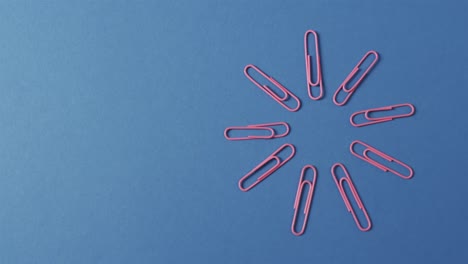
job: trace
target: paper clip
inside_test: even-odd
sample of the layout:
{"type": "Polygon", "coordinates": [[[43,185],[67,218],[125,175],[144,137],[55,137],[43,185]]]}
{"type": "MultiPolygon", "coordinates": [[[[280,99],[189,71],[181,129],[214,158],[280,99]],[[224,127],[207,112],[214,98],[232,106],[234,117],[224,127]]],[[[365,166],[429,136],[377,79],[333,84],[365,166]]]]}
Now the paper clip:
{"type": "Polygon", "coordinates": [[[290,160],[294,156],[295,152],[295,147],[291,144],[284,144],[248,173],[239,180],[238,185],[240,189],[245,192],[250,190],[273,173],[290,160]],[[243,182],[249,178],[249,177],[260,169],[270,161],[275,161],[275,165],[260,176],[257,179],[254,183],[247,187],[243,187],[243,182]],[[286,159],[282,160],[276,155],[287,147],[291,148],[291,153],[286,159]]]}
{"type": "Polygon", "coordinates": [[[277,122],[273,123],[259,124],[254,125],[240,126],[229,127],[225,129],[224,134],[225,138],[232,141],[239,140],[265,139],[279,138],[288,135],[290,129],[289,125],[285,122],[277,122]],[[240,131],[245,130],[261,130],[269,133],[266,135],[250,135],[243,137],[230,137],[229,134],[230,131],[234,131],[236,130],[240,131]],[[277,134],[273,127],[275,126],[284,126],[285,130],[282,134],[277,134]]]}
{"type": "Polygon", "coordinates": [[[298,187],[294,204],[294,214],[292,223],[291,228],[292,233],[297,236],[302,235],[305,231],[307,224],[312,200],[316,183],[317,171],[315,167],[311,165],[305,165],[302,170],[299,181],[298,187]],[[306,203],[304,209],[304,221],[301,230],[298,232],[295,231],[296,222],[299,211],[299,206],[302,195],[303,190],[305,185],[309,185],[309,189],[308,191],[306,203]],[[313,181],[307,180],[303,180],[305,173],[307,169],[311,169],[313,172],[313,181]]]}
{"type": "Polygon", "coordinates": [[[394,119],[408,117],[413,115],[415,111],[414,105],[407,103],[403,104],[400,104],[382,107],[365,110],[359,111],[352,114],[350,118],[350,123],[355,127],[360,127],[369,125],[379,123],[390,121],[394,119]],[[410,108],[410,112],[408,113],[396,115],[391,115],[383,117],[370,117],[370,114],[377,112],[381,112],[388,111],[398,108],[402,108],[400,107],[408,107],[410,108]],[[354,118],[358,115],[360,115],[363,114],[365,119],[369,122],[359,123],[359,124],[354,122],[354,118]]]}
{"type": "Polygon", "coordinates": [[[351,143],[350,148],[350,152],[355,156],[386,172],[390,172],[404,179],[410,179],[414,173],[412,168],[406,164],[390,156],[359,140],[356,140],[351,143]],[[369,157],[369,152],[374,154],[390,162],[394,162],[400,165],[409,171],[409,175],[404,175],[397,171],[393,169],[381,164],[369,157]],[[354,147],[357,143],[365,147],[361,155],[354,151],[354,147]]]}
{"type": "Polygon", "coordinates": [[[371,229],[372,225],[370,218],[364,205],[361,200],[357,191],[345,166],[340,163],[335,163],[331,169],[332,176],[343,199],[348,211],[351,213],[358,228],[362,231],[367,231],[371,229]],[[367,221],[367,227],[363,227],[356,214],[356,213],[352,207],[348,197],[345,192],[343,184],[345,181],[348,183],[349,187],[354,198],[359,208],[363,213],[367,221]],[[335,171],[336,167],[340,167],[344,172],[346,176],[338,180],[337,175],[336,177],[335,171]]]}
{"type": "Polygon", "coordinates": [[[306,70],[307,84],[309,97],[313,100],[318,100],[323,97],[323,93],[322,72],[320,58],[319,47],[318,34],[313,30],[307,30],[304,36],[305,62],[306,64],[306,70]],[[317,73],[317,80],[313,83],[312,78],[311,56],[308,51],[308,40],[309,34],[313,34],[315,41],[315,54],[316,60],[315,58],[317,73]],[[312,91],[312,87],[316,87],[319,86],[320,92],[318,96],[314,97],[312,91]]]}
{"type": "Polygon", "coordinates": [[[379,56],[377,52],[372,50],[367,52],[346,78],[336,91],[333,98],[333,101],[336,105],[341,106],[345,105],[357,88],[377,62],[379,58],[379,56]],[[348,83],[356,74],[360,69],[361,68],[359,68],[362,64],[371,54],[375,55],[375,59],[372,62],[367,68],[362,75],[351,88],[345,88],[348,83]],[[342,89],[347,94],[343,101],[338,103],[337,99],[338,95],[342,89]]]}
{"type": "Polygon", "coordinates": [[[289,111],[295,112],[300,108],[301,104],[299,98],[297,97],[291,92],[277,81],[273,78],[269,76],[261,70],[255,65],[249,64],[244,68],[244,72],[247,78],[251,81],[258,87],[270,96],[281,105],[289,111]],[[285,94],[282,96],[280,96],[269,87],[265,84],[263,85],[258,82],[252,77],[249,74],[247,69],[252,68],[273,84],[285,94]],[[295,108],[291,108],[284,103],[286,101],[291,97],[297,102],[297,106],[295,108]]]}

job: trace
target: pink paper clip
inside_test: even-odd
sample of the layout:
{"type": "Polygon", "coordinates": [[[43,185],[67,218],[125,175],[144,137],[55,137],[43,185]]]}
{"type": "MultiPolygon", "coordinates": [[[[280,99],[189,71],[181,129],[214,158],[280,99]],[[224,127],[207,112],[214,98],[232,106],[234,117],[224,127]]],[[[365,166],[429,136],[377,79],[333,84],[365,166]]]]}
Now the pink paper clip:
{"type": "Polygon", "coordinates": [[[276,122],[274,123],[258,124],[254,125],[240,126],[229,127],[225,129],[224,134],[225,138],[232,141],[237,140],[242,140],[263,139],[267,139],[278,138],[283,137],[289,134],[290,129],[289,125],[285,122],[276,122]],[[269,133],[265,135],[250,135],[243,137],[230,137],[229,134],[230,131],[235,131],[235,130],[239,131],[246,130],[261,130],[269,133]],[[285,132],[277,135],[276,131],[272,128],[276,126],[284,126],[285,132]]]}
{"type": "Polygon", "coordinates": [[[305,165],[302,170],[299,181],[298,187],[294,204],[294,214],[292,223],[291,228],[292,233],[297,236],[302,235],[305,231],[309,217],[310,209],[316,183],[317,171],[315,167],[311,165],[305,165]],[[309,185],[309,188],[307,196],[306,203],[304,209],[304,215],[305,215],[303,224],[301,230],[297,233],[295,229],[297,218],[299,211],[299,205],[302,195],[303,190],[305,185],[309,185]],[[307,180],[303,180],[305,173],[307,169],[311,169],[313,172],[313,181],[307,180]]]}
{"type": "Polygon", "coordinates": [[[360,127],[369,125],[379,123],[390,121],[394,119],[408,117],[413,115],[415,111],[414,105],[407,103],[404,104],[400,104],[371,109],[359,111],[352,114],[350,118],[350,123],[355,127],[360,127]],[[408,107],[410,108],[410,112],[408,113],[396,115],[390,115],[383,117],[370,117],[370,114],[377,112],[381,112],[390,111],[397,108],[401,108],[399,107],[408,107]],[[363,114],[364,118],[369,122],[359,123],[359,124],[354,122],[354,118],[359,115],[363,114]]]}
{"type": "Polygon", "coordinates": [[[331,169],[332,176],[343,199],[347,209],[352,215],[357,226],[362,232],[367,231],[371,229],[372,224],[370,218],[364,205],[361,200],[357,191],[345,166],[340,163],[335,163],[331,169]],[[354,198],[359,208],[363,213],[367,221],[367,227],[363,227],[358,218],[355,211],[352,207],[348,197],[345,192],[343,184],[345,182],[347,182],[354,198]],[[336,167],[340,167],[344,172],[346,176],[338,180],[337,175],[336,177],[335,171],[336,167]]]}
{"type": "Polygon", "coordinates": [[[336,91],[333,98],[333,101],[336,105],[341,106],[345,105],[357,88],[377,62],[379,58],[379,56],[377,52],[372,50],[367,52],[346,78],[336,91]],[[351,88],[345,88],[348,83],[356,74],[360,69],[361,68],[359,68],[362,64],[371,54],[375,55],[375,59],[372,62],[367,68],[362,75],[351,88]],[[337,99],[338,95],[342,89],[347,94],[343,101],[338,103],[337,99]]]}
{"type": "Polygon", "coordinates": [[[294,156],[295,152],[295,147],[291,144],[284,144],[248,173],[239,180],[238,185],[240,189],[245,192],[248,191],[264,180],[274,172],[277,170],[290,160],[294,156]],[[260,176],[258,177],[256,181],[249,186],[244,188],[243,185],[244,181],[248,179],[252,175],[268,163],[273,160],[275,161],[275,165],[260,176]],[[291,148],[291,154],[285,159],[281,161],[280,157],[277,156],[277,154],[287,147],[291,148]]]}
{"type": "Polygon", "coordinates": [[[299,98],[297,97],[291,92],[277,81],[273,78],[269,76],[257,67],[255,65],[249,64],[244,68],[244,72],[247,78],[251,81],[258,87],[270,96],[281,105],[289,111],[295,112],[300,108],[301,104],[299,98]],[[266,84],[262,85],[249,75],[248,70],[250,68],[252,68],[259,73],[265,78],[282,91],[285,94],[282,96],[280,96],[269,87],[266,84]],[[291,97],[297,102],[297,106],[295,108],[291,108],[284,103],[291,97]]]}
{"type": "Polygon", "coordinates": [[[320,58],[319,48],[318,35],[315,30],[307,30],[304,36],[305,62],[306,64],[306,70],[307,84],[309,97],[313,100],[318,100],[323,97],[323,93],[322,72],[320,58]],[[311,60],[312,56],[309,54],[308,49],[309,48],[308,41],[309,34],[313,34],[315,41],[315,54],[316,60],[315,58],[317,73],[317,79],[314,83],[312,80],[312,73],[311,60]],[[318,85],[320,91],[318,96],[314,97],[312,91],[312,87],[317,87],[318,85]]]}
{"type": "Polygon", "coordinates": [[[355,156],[386,172],[390,172],[404,179],[410,179],[414,173],[412,168],[406,164],[390,156],[359,140],[356,140],[351,143],[350,148],[350,152],[355,156]],[[390,162],[396,163],[400,165],[409,171],[409,175],[404,175],[397,171],[393,169],[381,164],[369,157],[369,152],[374,154],[390,162]],[[357,143],[365,147],[361,155],[354,151],[354,147],[357,143]]]}

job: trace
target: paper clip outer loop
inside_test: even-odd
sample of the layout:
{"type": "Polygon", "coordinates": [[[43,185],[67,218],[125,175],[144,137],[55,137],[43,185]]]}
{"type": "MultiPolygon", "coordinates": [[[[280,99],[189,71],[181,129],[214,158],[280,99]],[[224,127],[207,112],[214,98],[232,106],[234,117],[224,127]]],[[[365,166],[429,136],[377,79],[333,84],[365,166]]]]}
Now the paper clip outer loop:
{"type": "Polygon", "coordinates": [[[255,65],[249,64],[244,69],[244,73],[248,79],[252,82],[258,87],[270,96],[277,102],[289,111],[294,112],[300,108],[301,104],[299,98],[277,81],[273,78],[269,76],[261,70],[255,65]],[[272,90],[266,85],[262,85],[251,76],[248,72],[248,68],[252,68],[259,73],[265,78],[272,83],[284,93],[284,96],[280,96],[272,90]],[[295,108],[291,108],[284,103],[290,96],[295,102],[296,100],[297,105],[295,108]]]}
{"type": "Polygon", "coordinates": [[[348,211],[352,214],[354,220],[359,230],[364,232],[370,230],[372,226],[371,220],[363,203],[362,202],[358,193],[345,166],[341,163],[335,163],[331,169],[331,173],[334,180],[342,198],[346,206],[348,211]],[[350,202],[348,197],[345,193],[343,183],[347,182],[354,198],[365,217],[367,222],[367,227],[363,227],[356,213],[353,209],[350,202]],[[338,180],[338,178],[335,173],[335,168],[340,167],[344,172],[346,176],[338,180]]]}
{"type": "Polygon", "coordinates": [[[292,159],[295,154],[295,149],[294,145],[288,143],[283,145],[270,155],[253,169],[245,175],[239,180],[238,185],[239,189],[245,192],[249,191],[251,189],[264,180],[274,172],[285,164],[291,159],[292,159]],[[275,160],[275,165],[267,171],[257,178],[257,180],[248,187],[243,187],[244,181],[248,179],[253,174],[267,163],[271,161],[271,160],[275,160]],[[291,153],[286,159],[282,160],[276,155],[280,152],[287,147],[291,148],[291,153]]]}
{"type": "Polygon", "coordinates": [[[351,143],[350,148],[350,152],[355,156],[363,160],[380,169],[385,172],[390,172],[406,180],[412,178],[414,173],[413,169],[408,165],[390,156],[359,140],[356,140],[351,143]],[[381,164],[369,157],[368,152],[373,153],[378,156],[390,162],[394,162],[400,165],[405,168],[409,171],[409,175],[404,175],[397,171],[393,169],[381,164]],[[363,151],[362,155],[360,155],[354,151],[354,147],[357,143],[365,147],[363,151]]]}
{"type": "Polygon", "coordinates": [[[237,126],[229,127],[225,129],[224,134],[225,138],[232,141],[241,140],[263,139],[267,139],[278,138],[283,137],[289,134],[290,129],[289,125],[285,122],[275,122],[273,123],[259,124],[253,125],[241,126],[237,126]],[[229,136],[229,132],[233,130],[265,130],[271,132],[267,135],[253,136],[252,135],[244,137],[231,137],[229,136]],[[273,128],[270,128],[273,126],[284,126],[285,128],[285,132],[278,134],[276,132],[273,128]]]}
{"type": "Polygon", "coordinates": [[[355,127],[360,127],[374,124],[379,123],[390,121],[394,119],[407,117],[411,116],[415,113],[415,109],[413,105],[409,103],[405,103],[403,104],[399,104],[388,106],[364,110],[353,113],[350,117],[350,123],[355,127]],[[374,118],[370,117],[370,114],[376,112],[389,111],[400,107],[408,107],[410,108],[410,112],[405,114],[396,115],[374,118]],[[359,123],[354,122],[354,118],[358,115],[360,115],[360,114],[364,115],[364,118],[369,122],[359,123]]]}
{"type": "Polygon", "coordinates": [[[229,127],[225,129],[224,134],[225,138],[228,140],[233,141],[242,140],[263,139],[270,139],[274,137],[275,136],[275,132],[272,128],[264,127],[256,127],[246,126],[244,127],[241,126],[237,127],[229,127]],[[269,132],[269,134],[267,135],[258,135],[260,136],[251,135],[243,137],[231,137],[229,136],[229,132],[233,130],[264,130],[269,132]]]}
{"type": "Polygon", "coordinates": [[[294,205],[294,214],[292,222],[291,229],[292,233],[297,236],[301,236],[305,231],[309,217],[312,200],[316,183],[317,173],[315,166],[311,165],[306,165],[302,169],[297,190],[294,205]],[[309,188],[304,209],[304,221],[301,230],[297,232],[295,229],[298,215],[299,211],[299,206],[302,195],[303,190],[305,185],[309,185],[309,188]],[[307,169],[311,169],[313,172],[313,181],[307,180],[303,180],[307,169]]]}
{"type": "Polygon", "coordinates": [[[346,104],[350,98],[357,88],[377,62],[379,58],[379,56],[377,52],[373,50],[367,52],[359,62],[353,69],[336,91],[333,97],[333,101],[335,105],[342,106],[346,104]],[[375,59],[372,62],[367,68],[355,84],[349,89],[346,88],[346,84],[350,81],[359,70],[359,68],[361,65],[371,54],[375,55],[375,59]],[[347,94],[343,101],[338,103],[337,99],[338,95],[341,91],[342,90],[347,94]]]}
{"type": "Polygon", "coordinates": [[[352,126],[356,127],[360,127],[375,124],[385,122],[393,120],[392,118],[382,118],[374,121],[370,120],[365,116],[368,110],[362,110],[364,111],[359,111],[352,114],[349,119],[352,126]],[[354,122],[354,118],[360,114],[364,115],[364,116],[368,121],[369,122],[359,123],[354,122]]]}
{"type": "Polygon", "coordinates": [[[320,100],[323,96],[323,90],[322,71],[321,66],[319,46],[318,35],[315,30],[309,30],[305,32],[304,39],[305,61],[308,93],[309,97],[313,100],[320,100]],[[316,82],[312,82],[312,77],[311,56],[308,51],[309,47],[308,42],[309,34],[313,34],[315,41],[315,50],[317,74],[317,78],[316,82]],[[319,95],[315,97],[312,92],[312,87],[316,87],[319,86],[319,91],[320,91],[319,95]]]}
{"type": "Polygon", "coordinates": [[[384,119],[382,120],[388,121],[387,119],[393,120],[394,119],[407,117],[412,116],[415,112],[415,108],[412,104],[408,103],[403,103],[405,104],[399,104],[388,106],[377,108],[369,109],[365,111],[365,117],[367,120],[374,121],[372,120],[378,121],[384,119]],[[409,107],[411,112],[404,114],[390,116],[373,118],[369,115],[374,112],[387,111],[392,110],[396,108],[400,108],[402,107],[409,107]]]}

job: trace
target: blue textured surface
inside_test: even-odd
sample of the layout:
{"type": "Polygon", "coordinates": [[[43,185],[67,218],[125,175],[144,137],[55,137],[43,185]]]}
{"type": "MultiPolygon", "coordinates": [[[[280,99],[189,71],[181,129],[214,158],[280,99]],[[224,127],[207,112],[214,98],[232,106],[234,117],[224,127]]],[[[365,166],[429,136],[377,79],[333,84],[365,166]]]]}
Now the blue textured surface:
{"type": "Polygon", "coordinates": [[[134,4],[112,1],[80,1],[61,3],[32,2],[0,3],[0,137],[0,263],[458,263],[468,257],[467,194],[468,178],[466,174],[468,120],[466,116],[468,43],[466,32],[468,4],[463,1],[324,1],[284,1],[221,3],[213,1],[138,1],[134,4]],[[346,164],[373,221],[374,228],[365,234],[356,228],[339,195],[328,170],[335,161],[346,164]],[[315,164],[320,171],[308,229],[301,238],[290,233],[294,197],[300,170],[307,163],[315,164]],[[305,84],[303,49],[303,33],[310,28],[317,30],[320,36],[326,98],[317,102],[308,99],[305,84]],[[297,114],[286,111],[247,80],[241,70],[248,63],[256,64],[298,95],[304,104],[297,114]],[[415,171],[414,179],[406,181],[377,169],[350,155],[348,145],[355,139],[363,140],[411,165],[415,171]],[[294,159],[251,191],[243,194],[237,187],[237,180],[279,146],[288,142],[298,147],[294,159]],[[371,49],[380,52],[381,60],[345,107],[337,107],[331,103],[332,93],[366,51],[371,49]],[[228,142],[222,137],[225,126],[286,120],[293,127],[289,137],[266,141],[228,142]],[[412,101],[418,111],[413,117],[363,128],[352,128],[347,119],[352,112],[366,108],[412,101]]]}

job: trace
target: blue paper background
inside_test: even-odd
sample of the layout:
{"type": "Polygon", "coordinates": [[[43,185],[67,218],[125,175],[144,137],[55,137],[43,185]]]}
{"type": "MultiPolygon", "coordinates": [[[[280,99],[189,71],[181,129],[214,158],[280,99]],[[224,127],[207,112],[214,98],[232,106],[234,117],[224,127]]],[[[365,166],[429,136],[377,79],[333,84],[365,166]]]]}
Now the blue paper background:
{"type": "Polygon", "coordinates": [[[4,1],[0,5],[0,160],[0,263],[416,263],[461,263],[468,257],[467,198],[468,177],[466,172],[468,121],[466,116],[468,41],[466,30],[468,5],[465,1],[322,1],[139,1],[4,1]],[[373,221],[374,228],[365,234],[356,228],[331,178],[329,170],[333,162],[343,162],[348,168],[373,221]],[[308,230],[302,237],[294,237],[290,231],[294,200],[300,169],[308,163],[318,166],[319,174],[308,230]],[[308,29],[317,29],[320,39],[326,97],[318,102],[308,99],[305,84],[303,33],[308,29]],[[286,111],[247,80],[241,71],[249,63],[256,64],[281,82],[301,98],[303,106],[296,114],[286,111]],[[349,142],[360,139],[411,165],[415,171],[414,179],[406,181],[377,169],[352,156],[348,150],[349,142]],[[251,191],[243,194],[237,187],[238,179],[283,143],[292,143],[298,148],[295,158],[251,191]],[[380,52],[381,60],[346,106],[339,108],[331,103],[332,94],[363,54],[371,48],[380,52]],[[287,138],[264,141],[229,142],[222,137],[225,126],[287,120],[293,129],[287,138]],[[418,110],[414,117],[362,128],[350,127],[348,116],[356,110],[405,102],[412,102],[418,110]]]}

